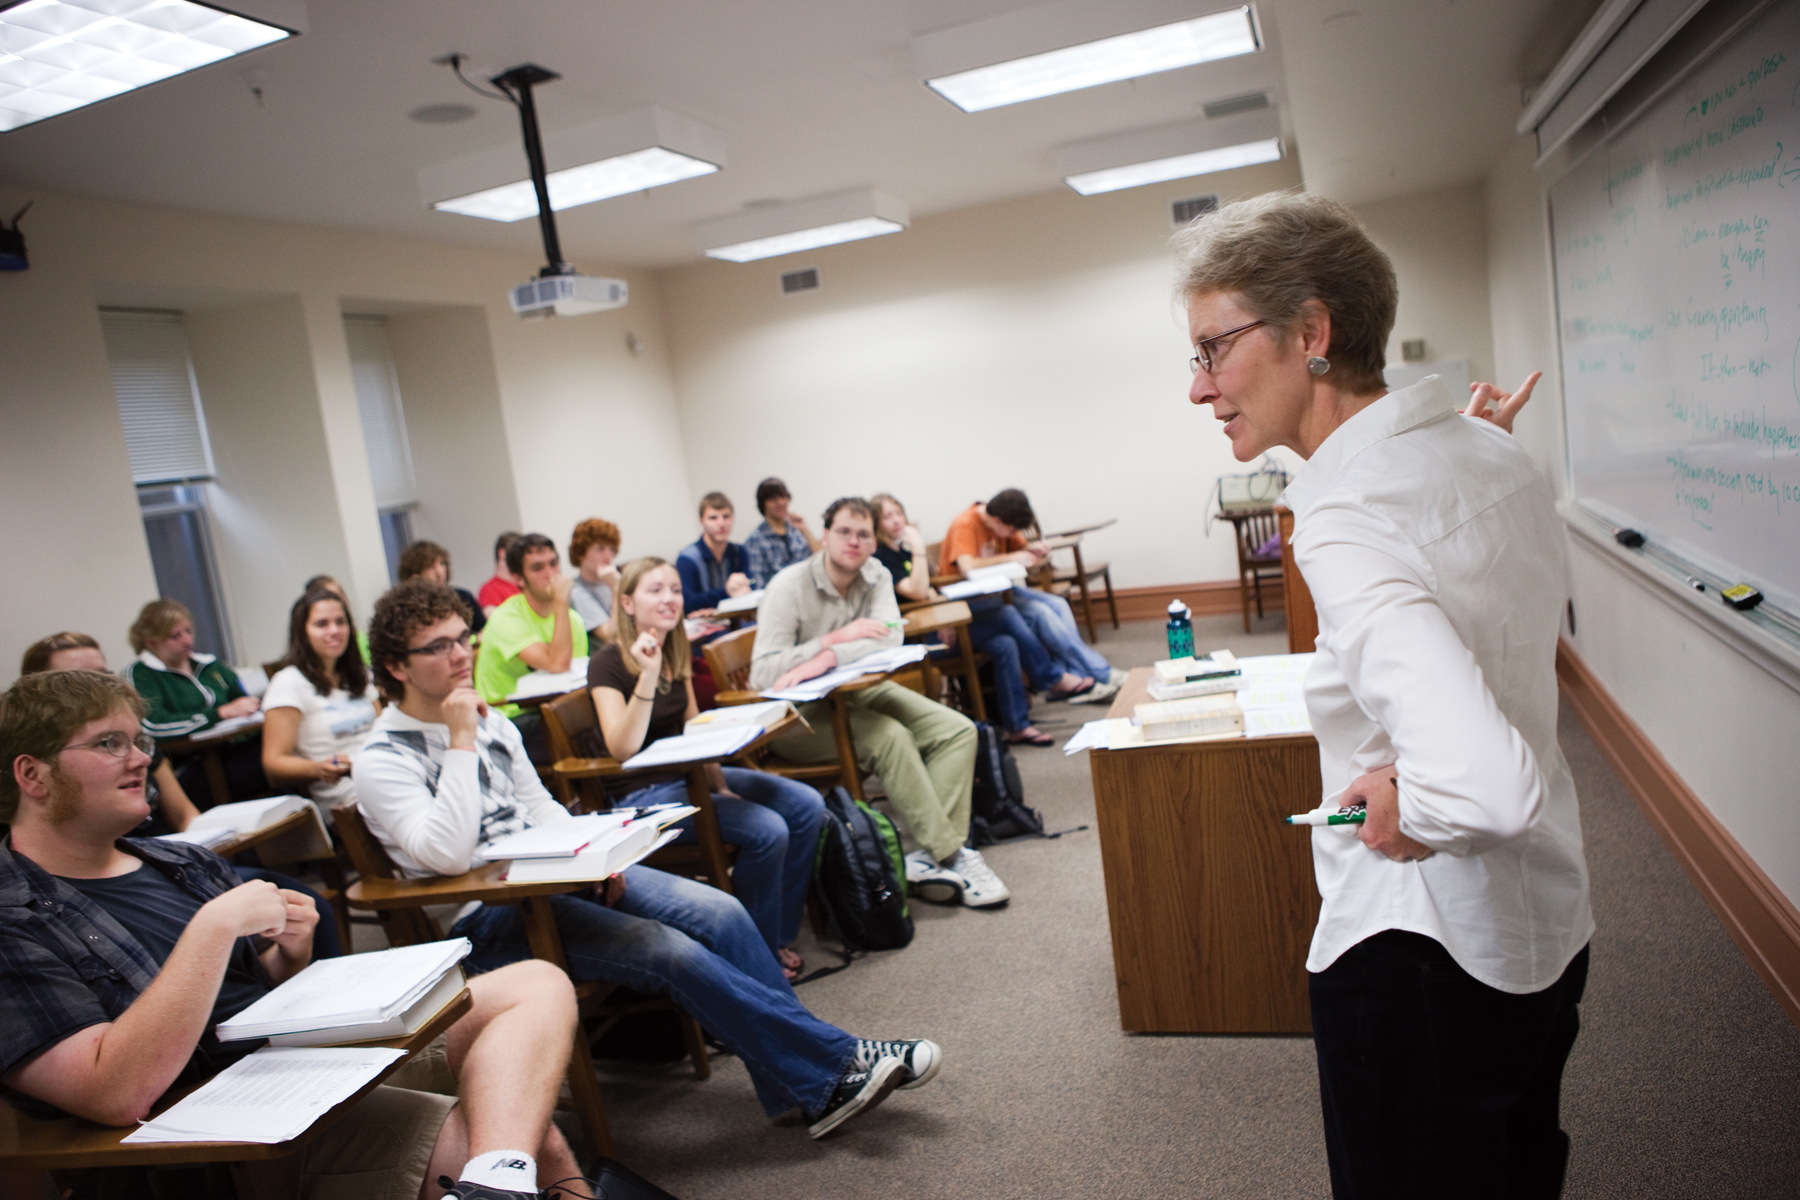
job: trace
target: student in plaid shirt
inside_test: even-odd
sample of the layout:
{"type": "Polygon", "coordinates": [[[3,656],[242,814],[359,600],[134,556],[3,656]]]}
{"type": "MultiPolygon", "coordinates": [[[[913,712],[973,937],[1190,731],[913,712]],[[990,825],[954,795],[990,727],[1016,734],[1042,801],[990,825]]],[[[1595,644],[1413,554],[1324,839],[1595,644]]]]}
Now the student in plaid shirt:
{"type": "Polygon", "coordinates": [[[821,544],[808,529],[804,517],[790,512],[791,496],[784,482],[777,477],[768,477],[757,486],[755,499],[764,520],[744,543],[749,562],[748,574],[753,587],[764,588],[782,568],[803,561],[819,550],[821,544]]]}

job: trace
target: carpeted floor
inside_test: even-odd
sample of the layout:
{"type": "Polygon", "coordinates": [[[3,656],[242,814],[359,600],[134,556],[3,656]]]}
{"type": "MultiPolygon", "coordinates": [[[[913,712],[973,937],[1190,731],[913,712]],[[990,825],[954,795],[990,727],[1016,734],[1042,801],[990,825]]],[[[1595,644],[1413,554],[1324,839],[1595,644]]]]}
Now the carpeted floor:
{"type": "MultiPolygon", "coordinates": [[[[918,936],[908,949],[872,956],[799,992],[818,1015],[867,1037],[931,1036],[947,1050],[942,1075],[815,1144],[794,1113],[772,1122],[763,1116],[740,1063],[720,1055],[711,1081],[698,1084],[687,1067],[603,1065],[603,1085],[622,1159],[684,1200],[794,1200],[801,1197],[1326,1197],[1328,1190],[1311,1045],[1304,1037],[1131,1036],[1119,1032],[1098,846],[1093,829],[992,849],[988,858],[1014,893],[1006,909],[982,912],[914,904],[918,936]]],[[[1800,1038],[1577,724],[1565,713],[1561,735],[1580,790],[1598,926],[1582,1031],[1566,1076],[1564,1115],[1575,1147],[1567,1197],[1771,1197],[1800,1195],[1800,1038]]],[[[1057,830],[1092,823],[1093,803],[1085,754],[1065,758],[1058,748],[1019,750],[1028,798],[1057,830]]],[[[1196,621],[1196,644],[1250,654],[1286,651],[1278,616],[1245,637],[1236,617],[1196,621]]],[[[1120,667],[1162,658],[1160,624],[1103,630],[1100,647],[1120,667]]],[[[1095,709],[1040,704],[1039,722],[1064,739],[1095,709]]],[[[801,947],[815,966],[829,957],[810,942],[801,947]]]]}

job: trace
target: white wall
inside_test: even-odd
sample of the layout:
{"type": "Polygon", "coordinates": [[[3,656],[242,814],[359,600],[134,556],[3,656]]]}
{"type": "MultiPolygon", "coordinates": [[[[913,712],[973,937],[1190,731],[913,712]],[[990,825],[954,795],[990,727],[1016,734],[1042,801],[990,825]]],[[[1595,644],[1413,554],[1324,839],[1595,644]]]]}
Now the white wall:
{"type": "MultiPolygon", "coordinates": [[[[506,527],[539,528],[562,541],[579,517],[603,513],[625,526],[629,550],[673,549],[691,536],[687,484],[653,276],[630,271],[631,308],[577,319],[521,322],[506,305],[506,288],[536,273],[536,257],[33,192],[32,270],[0,279],[0,505],[8,515],[0,545],[8,603],[0,612],[0,664],[10,665],[37,636],[70,627],[100,636],[114,662],[125,658],[124,629],[155,590],[98,323],[97,300],[194,310],[254,304],[277,298],[288,307],[282,365],[282,386],[256,394],[248,361],[242,397],[222,400],[219,417],[267,427],[266,442],[230,446],[233,456],[291,455],[272,479],[291,502],[293,481],[304,477],[315,503],[341,511],[335,534],[315,542],[330,523],[313,514],[255,528],[272,540],[258,552],[295,578],[248,581],[228,562],[232,592],[256,592],[230,615],[245,648],[265,648],[282,633],[288,602],[271,598],[319,569],[339,574],[364,612],[386,582],[340,316],[348,299],[401,309],[455,305],[479,314],[490,348],[491,393],[498,403],[465,424],[446,424],[454,442],[439,480],[463,471],[477,500],[451,515],[476,547],[506,527]],[[639,330],[645,350],[635,357],[625,349],[626,330],[639,330]],[[300,405],[305,414],[263,412],[268,405],[300,405]],[[307,429],[305,446],[286,444],[295,429],[307,429]]],[[[485,579],[487,552],[458,553],[465,585],[485,579]]],[[[23,204],[24,194],[0,188],[0,207],[23,204]]]]}
{"type": "MultiPolygon", "coordinates": [[[[1794,803],[1794,780],[1800,777],[1800,694],[1719,637],[1717,625],[1687,607],[1670,603],[1656,586],[1623,569],[1578,536],[1569,536],[1570,593],[1576,616],[1575,646],[1603,684],[1710,810],[1790,900],[1800,903],[1800,806],[1794,803]]],[[[1508,381],[1542,366],[1547,377],[1515,430],[1556,484],[1559,495],[1567,495],[1545,192],[1548,182],[1533,170],[1529,140],[1522,140],[1492,171],[1485,185],[1489,217],[1489,270],[1497,370],[1508,381]]]]}
{"type": "Polygon", "coordinates": [[[1211,415],[1186,403],[1188,342],[1170,293],[1168,200],[1217,189],[1227,201],[1298,183],[1297,167],[1286,163],[1086,199],[1064,191],[919,220],[905,233],[744,266],[710,262],[666,274],[667,310],[690,478],[695,494],[718,488],[739,505],[739,537],[754,526],[753,487],[765,475],[782,475],[812,520],[838,495],[891,491],[900,496],[929,539],[936,541],[955,512],[1010,485],[1025,488],[1047,530],[1118,516],[1120,524],[1091,538],[1088,557],[1110,559],[1118,587],[1236,577],[1228,526],[1203,539],[1199,520],[1218,474],[1241,471],[1211,415]],[[777,274],[801,264],[821,267],[821,291],[782,298],[777,274]]]}
{"type": "Polygon", "coordinates": [[[1469,358],[1471,380],[1490,379],[1493,365],[1492,316],[1489,304],[1486,204],[1481,184],[1470,184],[1355,206],[1371,235],[1390,255],[1401,285],[1396,324],[1387,349],[1389,364],[1402,363],[1401,341],[1423,337],[1429,361],[1469,358]]]}

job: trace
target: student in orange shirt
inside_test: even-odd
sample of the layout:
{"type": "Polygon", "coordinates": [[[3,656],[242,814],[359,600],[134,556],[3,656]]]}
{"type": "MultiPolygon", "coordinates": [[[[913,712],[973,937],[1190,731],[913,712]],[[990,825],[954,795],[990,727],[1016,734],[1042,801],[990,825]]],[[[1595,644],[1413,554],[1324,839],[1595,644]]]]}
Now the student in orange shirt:
{"type": "MultiPolygon", "coordinates": [[[[1028,542],[1023,531],[1036,525],[1036,517],[1024,492],[1008,487],[984,504],[978,501],[951,521],[940,551],[939,573],[967,572],[974,568],[1015,561],[1029,570],[1042,562],[1050,552],[1043,542],[1028,542]]],[[[1124,676],[1082,640],[1066,599],[1017,584],[1012,590],[1012,602],[1060,670],[1080,678],[1093,679],[1094,687],[1082,689],[1070,700],[1074,703],[1092,703],[1112,698],[1124,676]]],[[[1047,694],[1056,699],[1068,693],[1053,691],[1047,694]]]]}

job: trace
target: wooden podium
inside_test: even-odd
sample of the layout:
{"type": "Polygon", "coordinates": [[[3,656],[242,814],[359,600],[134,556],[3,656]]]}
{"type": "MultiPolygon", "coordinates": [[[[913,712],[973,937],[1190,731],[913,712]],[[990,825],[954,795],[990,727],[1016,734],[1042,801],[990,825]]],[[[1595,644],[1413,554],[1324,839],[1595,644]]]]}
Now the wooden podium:
{"type": "MultiPolygon", "coordinates": [[[[1283,825],[1281,817],[1318,807],[1322,795],[1317,746],[1311,734],[1089,751],[1123,1029],[1137,1033],[1311,1033],[1305,959],[1320,908],[1308,831],[1283,825]]],[[[1282,511],[1284,581],[1291,652],[1312,652],[1317,626],[1309,592],[1293,567],[1287,537],[1293,517],[1282,511]]],[[[1134,669],[1107,715],[1127,718],[1146,699],[1151,668],[1134,669]]]]}

